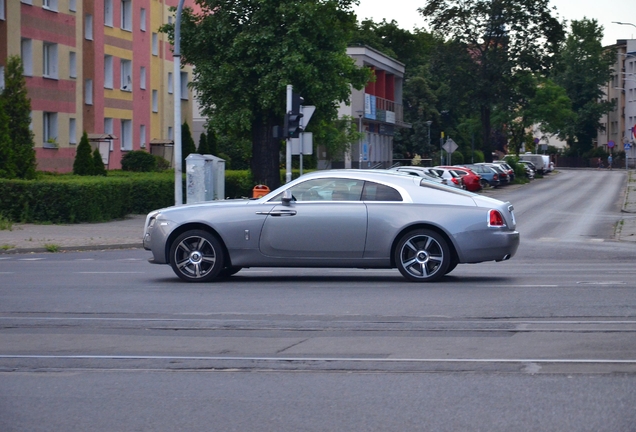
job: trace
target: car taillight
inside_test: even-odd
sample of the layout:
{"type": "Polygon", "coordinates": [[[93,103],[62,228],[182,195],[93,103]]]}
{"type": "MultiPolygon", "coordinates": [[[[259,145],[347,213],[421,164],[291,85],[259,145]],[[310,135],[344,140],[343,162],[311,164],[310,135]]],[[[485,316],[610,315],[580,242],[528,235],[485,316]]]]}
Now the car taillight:
{"type": "Polygon", "coordinates": [[[498,175],[496,174],[494,174],[493,177],[494,180],[498,180],[498,175]]]}
{"type": "Polygon", "coordinates": [[[491,209],[489,212],[489,224],[487,224],[491,227],[494,227],[505,226],[505,222],[503,217],[501,213],[497,210],[491,209]]]}
{"type": "Polygon", "coordinates": [[[452,178],[452,182],[458,185],[459,185],[459,182],[457,178],[452,178]]]}

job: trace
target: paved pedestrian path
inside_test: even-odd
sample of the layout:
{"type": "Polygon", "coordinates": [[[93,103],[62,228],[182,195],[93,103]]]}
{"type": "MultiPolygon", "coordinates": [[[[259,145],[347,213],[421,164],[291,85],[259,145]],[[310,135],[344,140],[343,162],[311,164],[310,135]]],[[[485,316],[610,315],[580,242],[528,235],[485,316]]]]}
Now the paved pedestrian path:
{"type": "MultiPolygon", "coordinates": [[[[0,230],[0,254],[74,250],[94,250],[120,248],[141,248],[143,231],[145,220],[145,215],[131,215],[122,220],[118,220],[102,223],[89,223],[62,225],[44,224],[13,224],[12,230],[0,230]]],[[[631,170],[626,173],[624,202],[622,208],[623,219],[616,227],[615,239],[621,241],[636,242],[636,171],[631,170]]]]}

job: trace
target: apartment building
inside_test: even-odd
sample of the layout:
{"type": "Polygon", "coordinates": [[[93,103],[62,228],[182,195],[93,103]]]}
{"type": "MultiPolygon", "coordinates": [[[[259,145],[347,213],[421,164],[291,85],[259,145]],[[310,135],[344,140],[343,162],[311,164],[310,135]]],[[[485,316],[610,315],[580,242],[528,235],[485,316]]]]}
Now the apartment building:
{"type": "Polygon", "coordinates": [[[605,88],[605,94],[608,100],[615,102],[615,109],[602,117],[601,122],[605,129],[598,133],[597,145],[607,150],[611,148],[615,151],[625,151],[629,159],[636,157],[635,147],[636,143],[636,39],[629,39],[625,40],[617,40],[616,44],[605,48],[615,53],[615,62],[613,66],[613,73],[610,81],[605,88]]]}
{"type": "Polygon", "coordinates": [[[326,154],[319,147],[318,152],[319,168],[361,168],[380,167],[387,168],[391,166],[393,161],[393,138],[397,127],[412,127],[403,121],[402,93],[405,68],[403,64],[379,51],[367,46],[352,46],[347,48],[347,54],[355,60],[357,66],[361,67],[365,66],[371,69],[375,77],[363,90],[352,89],[349,105],[341,105],[339,109],[339,116],[349,116],[357,122],[358,130],[363,133],[363,138],[357,145],[353,145],[350,152],[346,154],[343,161],[330,161],[326,159],[326,154]]]}
{"type": "MultiPolygon", "coordinates": [[[[9,55],[19,55],[22,59],[32,111],[32,129],[34,133],[38,171],[71,172],[77,145],[85,130],[92,144],[98,148],[108,169],[120,169],[122,155],[131,150],[150,149],[156,144],[159,151],[171,161],[174,120],[173,89],[179,85],[181,90],[181,119],[192,125],[192,94],[187,85],[193,75],[190,67],[182,68],[178,77],[174,76],[173,57],[167,35],[159,32],[160,25],[171,23],[174,18],[168,8],[177,6],[179,0],[0,0],[0,78],[9,55]]],[[[186,6],[194,6],[194,0],[185,0],[186,6]]]]}

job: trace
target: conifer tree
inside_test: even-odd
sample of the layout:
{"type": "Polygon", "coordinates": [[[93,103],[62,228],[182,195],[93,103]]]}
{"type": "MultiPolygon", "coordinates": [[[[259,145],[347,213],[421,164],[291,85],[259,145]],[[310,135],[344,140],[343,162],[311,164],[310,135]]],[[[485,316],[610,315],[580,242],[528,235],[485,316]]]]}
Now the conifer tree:
{"type": "Polygon", "coordinates": [[[4,102],[4,110],[8,118],[8,126],[10,131],[11,147],[11,161],[10,165],[14,166],[15,177],[26,179],[35,178],[36,162],[34,146],[33,133],[30,128],[31,120],[31,104],[27,93],[26,82],[23,72],[23,65],[19,56],[9,56],[5,68],[5,86],[0,96],[4,102]]]}
{"type": "Polygon", "coordinates": [[[99,176],[106,176],[107,172],[104,165],[101,154],[98,148],[95,148],[92,155],[93,162],[93,166],[92,175],[99,176]]]}
{"type": "Polygon", "coordinates": [[[73,173],[76,175],[92,175],[94,171],[94,163],[93,158],[91,154],[91,148],[90,144],[88,140],[87,134],[84,130],[81,140],[77,147],[75,160],[73,166],[73,173]]]}
{"type": "Polygon", "coordinates": [[[206,134],[204,132],[200,134],[199,143],[197,150],[197,153],[202,155],[206,154],[210,154],[209,151],[208,146],[208,142],[206,134]]]}
{"type": "Polygon", "coordinates": [[[185,160],[188,155],[195,153],[197,153],[197,150],[187,122],[184,122],[182,126],[182,172],[186,172],[186,165],[185,160]]]}
{"type": "Polygon", "coordinates": [[[0,178],[15,178],[16,174],[16,169],[14,163],[12,144],[9,132],[9,119],[4,108],[4,102],[0,97],[0,178]]]}
{"type": "Polygon", "coordinates": [[[212,127],[209,127],[207,137],[209,154],[216,155],[218,155],[218,142],[215,131],[212,127]]]}

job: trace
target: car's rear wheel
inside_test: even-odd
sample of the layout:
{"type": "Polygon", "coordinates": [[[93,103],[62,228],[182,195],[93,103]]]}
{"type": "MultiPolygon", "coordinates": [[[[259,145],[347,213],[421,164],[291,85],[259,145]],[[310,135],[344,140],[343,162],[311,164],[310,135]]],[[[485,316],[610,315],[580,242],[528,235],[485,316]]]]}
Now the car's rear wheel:
{"type": "Polygon", "coordinates": [[[436,281],[445,275],[450,264],[451,260],[451,254],[446,241],[440,234],[434,231],[426,229],[420,229],[407,232],[399,241],[395,253],[395,261],[398,268],[402,275],[410,281],[419,282],[429,282],[436,281]]]}
{"type": "Polygon", "coordinates": [[[490,182],[489,184],[488,180],[482,178],[480,181],[480,182],[482,189],[487,189],[491,187],[490,182]]]}
{"type": "Polygon", "coordinates": [[[212,234],[206,231],[200,230],[191,230],[180,235],[173,241],[170,251],[170,263],[173,270],[178,277],[185,281],[192,282],[207,282],[217,277],[223,268],[224,264],[224,254],[222,246],[218,239],[212,234]]]}

